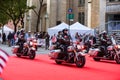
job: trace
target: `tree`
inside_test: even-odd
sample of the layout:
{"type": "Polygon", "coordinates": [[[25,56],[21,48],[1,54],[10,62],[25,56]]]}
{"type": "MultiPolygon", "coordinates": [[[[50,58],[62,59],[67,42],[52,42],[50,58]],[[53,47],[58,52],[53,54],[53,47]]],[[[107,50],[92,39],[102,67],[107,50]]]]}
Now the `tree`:
{"type": "Polygon", "coordinates": [[[14,28],[15,33],[17,29],[17,24],[21,21],[23,27],[24,25],[24,20],[23,22],[24,16],[24,14],[29,11],[29,10],[33,8],[34,7],[30,7],[26,5],[26,1],[28,0],[0,0],[0,4],[1,2],[0,6],[0,10],[1,14],[7,16],[5,17],[9,17],[5,19],[7,20],[8,18],[13,20],[13,23],[15,27],[14,28]]]}
{"type": "Polygon", "coordinates": [[[40,23],[41,12],[43,5],[43,1],[45,0],[39,0],[39,4],[40,4],[38,12],[33,8],[32,7],[33,10],[37,16],[37,21],[36,28],[36,32],[38,32],[38,28],[40,23]]]}
{"type": "MultiPolygon", "coordinates": [[[[0,24],[3,25],[7,23],[9,18],[7,15],[0,13],[0,24]]],[[[1,27],[1,26],[0,25],[0,27],[1,27]]]]}

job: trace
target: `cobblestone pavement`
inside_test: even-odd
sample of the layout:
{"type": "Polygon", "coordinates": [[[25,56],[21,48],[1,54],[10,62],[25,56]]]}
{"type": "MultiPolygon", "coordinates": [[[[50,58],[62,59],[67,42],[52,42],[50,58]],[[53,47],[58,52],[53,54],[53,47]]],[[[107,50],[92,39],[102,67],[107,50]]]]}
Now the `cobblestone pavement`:
{"type": "MultiPolygon", "coordinates": [[[[12,47],[7,46],[9,45],[0,44],[0,48],[4,50],[10,54],[10,55],[14,55],[12,53],[12,47]]],[[[49,50],[45,50],[45,48],[38,47],[38,50],[35,52],[38,54],[48,54],[49,52],[49,50]]]]}

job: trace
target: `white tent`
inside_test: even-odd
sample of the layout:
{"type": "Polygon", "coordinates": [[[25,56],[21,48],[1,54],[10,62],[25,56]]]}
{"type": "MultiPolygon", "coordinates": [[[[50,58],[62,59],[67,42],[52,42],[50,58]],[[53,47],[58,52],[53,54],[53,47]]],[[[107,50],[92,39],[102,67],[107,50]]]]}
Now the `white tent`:
{"type": "Polygon", "coordinates": [[[57,35],[58,32],[66,28],[69,28],[69,25],[63,22],[62,23],[54,27],[50,28],[48,28],[48,32],[50,36],[54,35],[55,33],[57,35]]]}
{"type": "Polygon", "coordinates": [[[75,35],[77,31],[79,34],[90,34],[94,35],[94,30],[90,28],[85,26],[86,25],[83,25],[78,22],[75,23],[70,26],[70,34],[73,38],[75,35]]]}
{"type": "Polygon", "coordinates": [[[10,32],[14,32],[14,30],[10,28],[5,25],[4,24],[3,31],[7,36],[9,33],[10,32]]]}
{"type": "Polygon", "coordinates": [[[73,39],[75,38],[76,31],[77,32],[80,34],[90,34],[94,35],[94,30],[81,24],[78,22],[75,23],[70,26],[67,24],[63,22],[63,23],[60,24],[60,25],[50,28],[48,28],[48,32],[50,36],[54,35],[55,33],[57,36],[58,32],[59,31],[60,31],[66,28],[70,29],[70,34],[73,39]]]}
{"type": "Polygon", "coordinates": [[[3,31],[12,31],[13,33],[14,30],[5,25],[4,24],[3,31]]]}
{"type": "Polygon", "coordinates": [[[79,30],[77,29],[82,30],[90,30],[92,29],[83,25],[78,22],[75,23],[70,26],[71,31],[72,30],[79,30]]]}

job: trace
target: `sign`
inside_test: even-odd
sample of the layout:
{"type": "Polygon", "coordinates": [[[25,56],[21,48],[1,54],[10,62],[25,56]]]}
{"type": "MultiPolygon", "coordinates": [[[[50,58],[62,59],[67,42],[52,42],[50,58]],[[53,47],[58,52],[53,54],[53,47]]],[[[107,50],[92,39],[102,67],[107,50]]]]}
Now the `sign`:
{"type": "Polygon", "coordinates": [[[67,14],[67,19],[74,19],[74,14],[67,14]]]}
{"type": "Polygon", "coordinates": [[[69,8],[68,11],[68,13],[72,13],[73,9],[72,11],[72,8],[69,8]]]}

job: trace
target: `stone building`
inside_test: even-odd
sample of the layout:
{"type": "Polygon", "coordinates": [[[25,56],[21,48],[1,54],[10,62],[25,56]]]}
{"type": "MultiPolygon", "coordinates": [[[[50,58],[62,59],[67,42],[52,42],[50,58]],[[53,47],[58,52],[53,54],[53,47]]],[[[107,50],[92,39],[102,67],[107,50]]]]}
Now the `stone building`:
{"type": "MultiPolygon", "coordinates": [[[[113,15],[112,16],[111,12],[116,14],[116,11],[114,9],[116,9],[116,7],[119,7],[120,5],[119,5],[120,3],[118,3],[120,0],[44,0],[43,4],[44,6],[42,8],[40,21],[39,28],[38,32],[39,31],[47,31],[47,28],[55,26],[61,23],[61,22],[65,22],[70,25],[78,21],[79,22],[91,28],[95,28],[101,31],[108,29],[108,24],[106,29],[106,23],[111,19],[113,15]],[[114,1],[118,1],[116,6],[115,2],[113,6],[113,3],[114,1]],[[113,11],[110,9],[113,8],[113,10],[113,11]]],[[[35,31],[36,29],[36,23],[37,17],[35,13],[32,10],[28,12],[30,13],[26,13],[25,20],[25,29],[28,31],[35,31]]],[[[30,5],[35,5],[36,7],[36,11],[40,10],[39,9],[39,0],[27,0],[27,5],[32,6],[30,5]]],[[[118,9],[117,12],[118,12],[116,16],[119,16],[119,12],[120,10],[117,8],[118,9]]],[[[118,19],[119,20],[120,22],[120,19],[118,19]]]]}
{"type": "Polygon", "coordinates": [[[120,0],[107,0],[106,13],[106,31],[107,29],[110,34],[112,31],[112,33],[115,32],[120,33],[120,0]]]}

